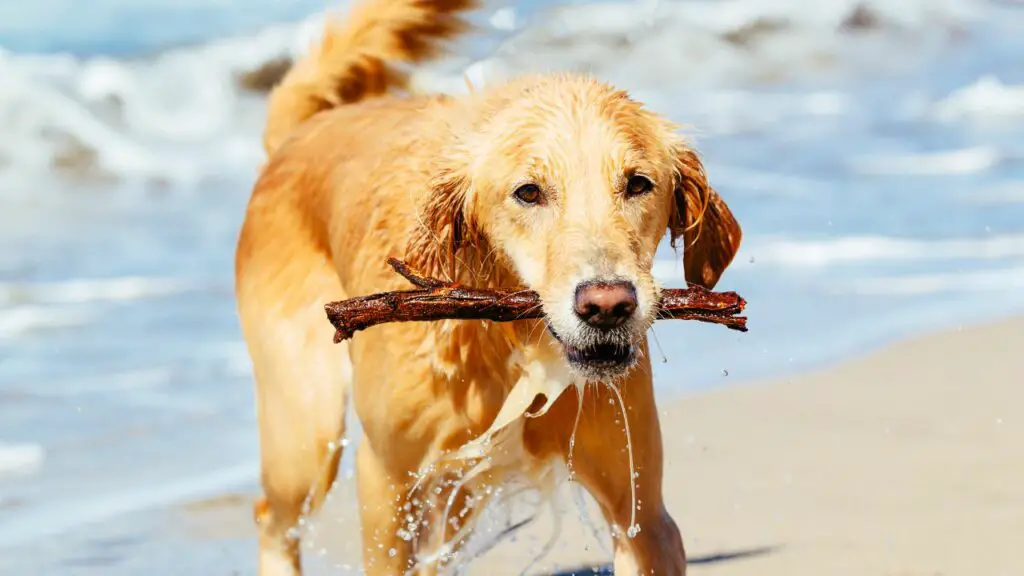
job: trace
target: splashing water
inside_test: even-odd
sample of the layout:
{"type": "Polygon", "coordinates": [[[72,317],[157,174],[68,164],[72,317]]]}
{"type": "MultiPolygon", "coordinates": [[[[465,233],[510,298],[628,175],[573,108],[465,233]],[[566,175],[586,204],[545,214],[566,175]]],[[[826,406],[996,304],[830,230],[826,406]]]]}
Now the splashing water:
{"type": "Polygon", "coordinates": [[[625,404],[622,396],[617,386],[610,383],[608,385],[617,400],[622,413],[625,434],[629,468],[631,504],[629,526],[626,531],[626,536],[632,538],[639,534],[640,528],[636,521],[636,513],[638,508],[638,504],[636,492],[636,481],[638,477],[635,467],[631,433],[625,404]]]}
{"type": "Polygon", "coordinates": [[[578,484],[574,487],[573,496],[581,521],[590,529],[592,535],[605,555],[611,556],[613,553],[602,536],[602,531],[590,516],[586,507],[586,493],[578,484]]]}
{"type": "Polygon", "coordinates": [[[575,388],[578,399],[578,407],[569,441],[569,448],[566,460],[566,463],[569,475],[568,479],[571,482],[575,480],[575,472],[573,466],[573,461],[576,438],[576,435],[583,410],[584,392],[583,388],[576,386],[575,388]]]}
{"type": "Polygon", "coordinates": [[[331,441],[326,444],[327,454],[323,461],[316,481],[309,489],[300,508],[300,514],[295,526],[290,527],[286,534],[289,540],[300,540],[310,531],[314,529],[309,522],[310,516],[313,512],[314,501],[319,493],[322,500],[326,499],[333,486],[322,486],[323,479],[327,478],[327,471],[333,462],[336,454],[343,448],[348,446],[349,442],[347,438],[343,437],[336,441],[331,441]]]}

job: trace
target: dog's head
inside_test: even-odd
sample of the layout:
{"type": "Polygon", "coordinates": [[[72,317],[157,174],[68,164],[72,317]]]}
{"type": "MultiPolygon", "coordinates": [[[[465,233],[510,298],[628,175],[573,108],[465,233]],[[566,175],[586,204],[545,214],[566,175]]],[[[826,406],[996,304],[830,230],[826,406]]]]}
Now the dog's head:
{"type": "Polygon", "coordinates": [[[701,162],[667,121],[645,110],[626,94],[589,79],[556,76],[513,84],[479,103],[473,117],[458,125],[455,148],[445,152],[410,250],[417,259],[453,274],[470,250],[507,268],[541,296],[549,333],[560,343],[574,372],[589,380],[608,380],[623,375],[635,362],[638,348],[657,313],[659,288],[651,272],[655,251],[668,228],[674,246],[682,238],[686,281],[712,288],[738,250],[742,231],[725,204],[709,185],[701,162]]]}

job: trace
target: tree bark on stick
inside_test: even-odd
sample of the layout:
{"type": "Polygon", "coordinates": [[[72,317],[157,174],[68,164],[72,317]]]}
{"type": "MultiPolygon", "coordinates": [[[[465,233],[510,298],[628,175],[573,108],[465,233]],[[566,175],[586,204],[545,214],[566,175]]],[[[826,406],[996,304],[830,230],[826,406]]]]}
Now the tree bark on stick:
{"type": "MultiPolygon", "coordinates": [[[[325,310],[328,318],[336,330],[334,343],[349,339],[357,332],[383,323],[418,321],[434,321],[447,319],[486,320],[498,322],[543,318],[540,297],[533,290],[473,289],[422,275],[401,260],[389,258],[387,263],[415,287],[411,290],[384,292],[325,304],[325,310]]],[[[739,316],[747,304],[736,292],[714,292],[698,286],[691,286],[685,289],[662,289],[657,319],[693,320],[718,324],[743,332],[747,331],[745,316],[739,316]]]]}

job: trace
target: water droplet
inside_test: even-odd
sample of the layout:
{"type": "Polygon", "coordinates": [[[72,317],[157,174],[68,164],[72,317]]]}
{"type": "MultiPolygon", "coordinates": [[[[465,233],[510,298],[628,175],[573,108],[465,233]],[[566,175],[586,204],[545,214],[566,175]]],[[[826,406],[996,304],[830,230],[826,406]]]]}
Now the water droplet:
{"type": "Polygon", "coordinates": [[[721,370],[721,374],[724,378],[725,377],[729,376],[729,373],[727,369],[723,369],[721,370]]]}
{"type": "Polygon", "coordinates": [[[638,524],[634,524],[628,529],[626,535],[631,539],[637,536],[640,532],[640,527],[638,524]]]}
{"type": "Polygon", "coordinates": [[[397,550],[394,548],[390,548],[388,551],[388,556],[391,557],[395,557],[397,554],[397,550]]]}
{"type": "Polygon", "coordinates": [[[756,263],[755,262],[755,258],[752,254],[749,259],[749,263],[752,264],[756,263]]]}
{"type": "Polygon", "coordinates": [[[347,447],[349,444],[349,439],[347,438],[342,438],[340,443],[342,447],[347,447]]]}

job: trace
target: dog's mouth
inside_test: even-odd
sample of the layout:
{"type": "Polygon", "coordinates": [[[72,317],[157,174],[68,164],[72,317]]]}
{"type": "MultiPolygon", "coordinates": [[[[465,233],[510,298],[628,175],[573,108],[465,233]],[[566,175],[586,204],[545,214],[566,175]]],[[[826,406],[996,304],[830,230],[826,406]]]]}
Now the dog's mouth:
{"type": "Polygon", "coordinates": [[[564,347],[569,365],[590,377],[599,378],[616,376],[624,372],[636,362],[636,349],[633,345],[618,341],[595,342],[584,345],[574,345],[565,341],[549,324],[547,328],[554,338],[564,347]]]}

